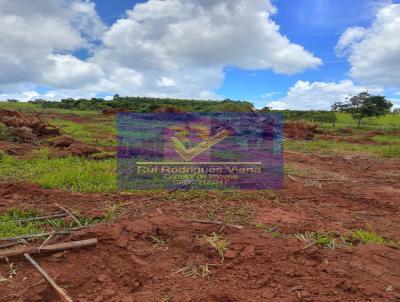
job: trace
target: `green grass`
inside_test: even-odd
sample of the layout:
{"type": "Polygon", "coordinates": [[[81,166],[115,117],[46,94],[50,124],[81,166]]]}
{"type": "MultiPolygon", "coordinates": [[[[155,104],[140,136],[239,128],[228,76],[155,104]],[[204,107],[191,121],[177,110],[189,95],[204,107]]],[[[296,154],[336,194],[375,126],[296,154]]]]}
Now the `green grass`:
{"type": "Polygon", "coordinates": [[[400,241],[395,241],[388,238],[382,236],[372,231],[364,230],[359,229],[350,233],[350,234],[342,236],[335,235],[334,233],[324,232],[308,232],[295,234],[295,237],[299,240],[303,242],[307,245],[315,245],[331,249],[342,247],[346,247],[353,246],[353,244],[376,244],[400,246],[400,241]]]}
{"type": "Polygon", "coordinates": [[[73,221],[69,222],[62,218],[56,218],[26,221],[20,221],[22,220],[34,218],[41,216],[40,213],[33,209],[27,209],[23,210],[17,209],[11,209],[5,213],[0,214],[0,238],[6,238],[20,236],[43,233],[50,228],[53,230],[62,230],[80,226],[87,226],[103,222],[107,222],[114,221],[117,217],[116,208],[112,207],[101,217],[95,218],[90,218],[82,216],[78,213],[73,213],[80,223],[80,225],[73,221]]]}
{"type": "Polygon", "coordinates": [[[99,111],[93,110],[88,110],[86,111],[82,110],[66,109],[50,108],[46,108],[44,109],[40,106],[26,102],[11,103],[3,101],[0,100],[0,108],[9,110],[32,111],[39,112],[43,111],[44,116],[48,113],[71,114],[73,114],[81,116],[94,116],[99,115],[99,111]]]}
{"type": "Polygon", "coordinates": [[[359,241],[362,243],[366,244],[371,243],[381,244],[390,243],[391,241],[374,232],[370,231],[362,230],[356,230],[350,235],[351,239],[359,241]]]}
{"type": "Polygon", "coordinates": [[[297,151],[298,152],[313,153],[313,152],[326,154],[333,153],[346,153],[353,152],[370,154],[378,156],[387,157],[393,157],[400,158],[400,144],[380,145],[368,145],[347,143],[345,142],[328,141],[317,139],[311,141],[307,141],[289,140],[284,142],[284,148],[287,150],[297,151]]]}
{"type": "Polygon", "coordinates": [[[372,138],[374,141],[386,143],[393,143],[400,144],[400,135],[377,135],[372,138]]]}
{"type": "MultiPolygon", "coordinates": [[[[361,129],[368,129],[372,130],[377,129],[387,130],[400,129],[400,115],[398,114],[392,115],[394,114],[387,114],[387,115],[377,118],[376,117],[363,119],[361,125],[361,129]]],[[[336,113],[336,115],[338,120],[336,126],[338,128],[357,128],[357,122],[352,118],[350,114],[344,113],[336,113]]],[[[326,124],[327,127],[332,127],[332,125],[326,124]]]]}
{"type": "Polygon", "coordinates": [[[10,237],[26,235],[31,234],[42,233],[44,230],[43,225],[37,222],[38,221],[34,221],[27,223],[15,223],[14,221],[33,217],[37,216],[37,213],[31,210],[25,211],[15,209],[11,209],[6,213],[0,215],[0,238],[6,238],[10,237]]]}
{"type": "Polygon", "coordinates": [[[336,248],[338,244],[337,240],[334,235],[330,233],[312,232],[304,232],[306,233],[301,233],[295,234],[295,237],[299,240],[307,244],[308,245],[315,245],[327,248],[332,249],[336,248]]]}
{"type": "Polygon", "coordinates": [[[1,109],[14,110],[20,110],[25,111],[36,110],[40,111],[41,109],[42,108],[36,105],[24,102],[12,103],[1,101],[0,102],[0,107],[1,109]]]}
{"type": "Polygon", "coordinates": [[[51,120],[51,124],[60,127],[62,131],[66,134],[71,136],[78,140],[88,143],[93,144],[100,146],[112,146],[116,145],[116,129],[115,122],[107,120],[95,122],[79,123],[74,122],[60,118],[51,120]]]}
{"type": "Polygon", "coordinates": [[[24,180],[39,184],[46,188],[59,188],[76,192],[107,192],[117,190],[116,171],[116,160],[112,159],[99,161],[77,157],[55,158],[49,158],[46,154],[46,152],[42,152],[39,156],[27,159],[18,159],[8,155],[4,155],[0,161],[0,178],[12,181],[19,181],[24,180]]]}

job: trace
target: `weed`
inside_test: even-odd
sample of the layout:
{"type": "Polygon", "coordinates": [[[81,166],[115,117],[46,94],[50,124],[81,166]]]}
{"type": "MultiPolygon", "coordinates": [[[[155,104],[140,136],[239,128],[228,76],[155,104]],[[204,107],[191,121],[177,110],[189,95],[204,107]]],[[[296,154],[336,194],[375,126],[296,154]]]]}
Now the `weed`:
{"type": "Polygon", "coordinates": [[[215,232],[214,232],[209,236],[204,236],[204,238],[210,246],[216,250],[219,254],[221,258],[221,261],[225,260],[224,259],[224,255],[225,251],[229,246],[230,243],[220,235],[219,235],[215,232]]]}
{"type": "Polygon", "coordinates": [[[11,281],[14,277],[15,276],[17,275],[16,268],[14,264],[15,263],[10,262],[8,258],[6,256],[5,259],[7,272],[7,276],[5,276],[5,277],[0,274],[0,283],[3,282],[7,282],[11,281]]]}
{"type": "Polygon", "coordinates": [[[338,245],[336,238],[330,233],[310,232],[307,232],[303,233],[299,233],[295,234],[295,237],[299,240],[307,244],[308,245],[316,245],[331,249],[335,249],[338,245]]]}
{"type": "Polygon", "coordinates": [[[276,227],[269,227],[265,225],[262,223],[257,223],[255,226],[255,227],[263,230],[263,231],[268,233],[272,235],[273,237],[277,238],[281,238],[285,235],[284,234],[278,231],[276,227]]]}
{"type": "Polygon", "coordinates": [[[168,242],[160,237],[152,235],[150,235],[149,238],[150,242],[152,243],[154,248],[159,248],[157,247],[165,246],[167,243],[168,242]]]}
{"type": "Polygon", "coordinates": [[[103,216],[105,221],[107,222],[111,222],[115,221],[118,217],[118,212],[122,205],[117,204],[113,204],[103,216]]]}
{"type": "Polygon", "coordinates": [[[391,241],[375,233],[375,232],[363,230],[355,230],[350,236],[352,240],[355,240],[365,244],[372,243],[381,244],[390,243],[391,241]]]}

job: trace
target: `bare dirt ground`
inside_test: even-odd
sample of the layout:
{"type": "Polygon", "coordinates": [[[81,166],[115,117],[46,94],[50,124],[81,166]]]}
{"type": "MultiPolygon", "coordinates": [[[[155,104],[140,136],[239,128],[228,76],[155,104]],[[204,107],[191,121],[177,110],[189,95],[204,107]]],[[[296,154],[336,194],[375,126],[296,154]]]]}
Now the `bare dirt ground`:
{"type": "MultiPolygon", "coordinates": [[[[181,195],[178,200],[172,192],[153,199],[137,194],[98,194],[72,193],[59,190],[46,190],[35,185],[23,183],[0,183],[0,213],[12,208],[35,208],[46,214],[57,212],[56,202],[90,217],[102,215],[110,205],[117,203],[132,203],[121,209],[118,219],[114,223],[102,224],[53,241],[75,240],[95,237],[99,238],[98,246],[46,255],[35,255],[37,260],[76,301],[170,302],[185,301],[237,302],[242,301],[318,301],[400,301],[400,250],[394,246],[371,244],[329,249],[313,245],[306,248],[293,234],[308,231],[328,231],[340,235],[359,229],[368,229],[400,241],[400,162],[388,159],[372,159],[361,156],[325,156],[287,152],[284,158],[293,171],[302,171],[285,178],[285,189],[274,194],[259,194],[247,193],[247,199],[231,192],[221,193],[210,192],[203,196],[181,195]],[[187,220],[194,217],[223,219],[227,209],[241,209],[251,205],[251,214],[241,222],[245,227],[241,230],[225,226],[201,224],[187,220]],[[217,231],[230,243],[223,262],[216,251],[203,238],[217,231]],[[256,226],[258,222],[286,236],[277,236],[256,226]]],[[[12,259],[17,271],[12,282],[0,283],[0,301],[49,301],[60,301],[56,294],[31,265],[22,259],[12,259]]],[[[0,264],[0,273],[5,273],[6,267],[0,264]]]]}

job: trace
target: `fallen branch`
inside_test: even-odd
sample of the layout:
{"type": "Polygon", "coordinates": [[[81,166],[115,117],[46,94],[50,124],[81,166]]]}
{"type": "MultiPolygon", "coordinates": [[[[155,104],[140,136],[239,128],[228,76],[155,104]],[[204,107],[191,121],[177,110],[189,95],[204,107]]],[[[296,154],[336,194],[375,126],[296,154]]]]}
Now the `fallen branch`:
{"type": "Polygon", "coordinates": [[[293,177],[294,176],[289,175],[287,175],[288,178],[294,182],[298,181],[293,177]]]}
{"type": "Polygon", "coordinates": [[[67,214],[80,226],[82,226],[81,222],[66,208],[62,206],[57,203],[55,203],[56,206],[62,210],[67,214]]]}
{"type": "Polygon", "coordinates": [[[25,253],[24,256],[40,273],[50,284],[57,292],[64,302],[73,302],[72,298],[70,298],[65,289],[61,288],[48,274],[44,269],[40,267],[38,263],[27,253],[25,253]]]}
{"type": "Polygon", "coordinates": [[[0,238],[0,241],[9,241],[25,239],[31,239],[41,237],[47,237],[51,235],[61,235],[70,234],[76,231],[94,226],[95,225],[88,225],[90,226],[85,226],[73,228],[65,230],[55,231],[43,233],[35,234],[24,235],[20,236],[12,237],[0,238]]]}
{"type": "Polygon", "coordinates": [[[230,224],[224,223],[219,221],[201,220],[190,220],[188,221],[202,224],[212,224],[224,226],[233,228],[238,229],[243,229],[244,227],[240,225],[230,224]]]}
{"type": "Polygon", "coordinates": [[[23,239],[13,242],[1,245],[0,244],[0,249],[3,248],[14,246],[20,244],[24,244],[28,243],[24,240],[23,239]]]}
{"type": "Polygon", "coordinates": [[[70,249],[74,249],[79,248],[91,246],[97,244],[98,241],[96,237],[91,239],[76,241],[68,242],[53,244],[45,246],[37,247],[33,247],[29,246],[16,249],[12,250],[8,250],[0,252],[0,259],[7,257],[20,256],[27,253],[30,254],[48,252],[52,252],[70,249]]]}
{"type": "MultiPolygon", "coordinates": [[[[23,223],[32,221],[43,220],[57,218],[61,218],[67,216],[67,214],[65,213],[59,213],[61,214],[57,214],[46,216],[42,216],[30,218],[18,220],[7,222],[8,223],[12,222],[13,223],[23,223]]],[[[4,223],[5,222],[0,222],[0,223],[4,223]]]]}

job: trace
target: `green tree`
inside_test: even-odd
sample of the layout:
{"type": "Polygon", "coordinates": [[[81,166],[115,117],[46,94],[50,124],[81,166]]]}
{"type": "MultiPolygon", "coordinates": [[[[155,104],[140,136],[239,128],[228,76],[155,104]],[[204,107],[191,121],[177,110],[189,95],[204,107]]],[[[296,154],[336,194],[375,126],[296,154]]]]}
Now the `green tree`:
{"type": "Polygon", "coordinates": [[[383,96],[377,95],[371,95],[367,92],[361,92],[360,94],[351,97],[344,102],[338,102],[332,105],[332,110],[335,111],[350,113],[354,119],[358,121],[358,128],[360,127],[362,119],[368,117],[377,117],[382,116],[389,112],[393,104],[389,101],[383,96]]]}

